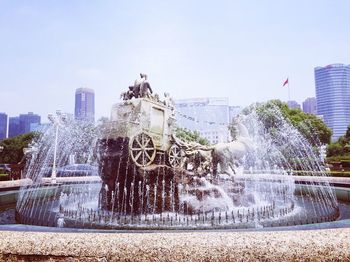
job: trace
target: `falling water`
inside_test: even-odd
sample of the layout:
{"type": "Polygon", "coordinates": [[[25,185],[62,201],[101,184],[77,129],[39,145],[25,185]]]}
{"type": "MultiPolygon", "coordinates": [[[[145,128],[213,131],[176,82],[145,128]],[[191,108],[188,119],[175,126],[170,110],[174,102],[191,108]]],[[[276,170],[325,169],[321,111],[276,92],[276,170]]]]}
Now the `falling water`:
{"type": "Polygon", "coordinates": [[[108,124],[102,128],[79,122],[72,121],[59,128],[57,155],[57,166],[62,167],[73,161],[99,167],[99,173],[102,179],[91,177],[84,177],[82,181],[77,177],[58,178],[56,183],[52,183],[50,169],[53,162],[55,131],[53,127],[48,129],[32,147],[32,154],[26,165],[26,177],[33,181],[33,186],[22,188],[17,205],[18,218],[24,223],[64,227],[105,228],[235,228],[262,227],[310,223],[335,220],[338,215],[338,205],[334,194],[328,182],[319,183],[313,179],[301,186],[296,186],[294,172],[301,172],[320,177],[326,176],[325,167],[318,148],[311,144],[286,120],[278,109],[271,107],[269,112],[275,119],[274,128],[269,130],[263,125],[263,120],[253,107],[248,113],[241,114],[240,121],[247,127],[253,147],[235,168],[233,176],[221,173],[216,176],[211,172],[198,174],[188,170],[181,170],[169,167],[166,152],[158,152],[154,161],[154,170],[135,167],[129,152],[130,142],[128,137],[116,138],[112,135],[105,140],[101,139],[102,129],[112,134],[117,129],[127,129],[136,122],[131,113],[127,122],[108,124]]]}

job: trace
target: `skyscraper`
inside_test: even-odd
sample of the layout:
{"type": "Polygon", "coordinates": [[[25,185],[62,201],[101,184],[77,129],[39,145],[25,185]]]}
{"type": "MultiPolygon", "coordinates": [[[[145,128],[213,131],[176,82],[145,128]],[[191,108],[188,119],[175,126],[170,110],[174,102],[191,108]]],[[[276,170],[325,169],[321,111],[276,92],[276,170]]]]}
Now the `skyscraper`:
{"type": "Polygon", "coordinates": [[[19,117],[19,126],[20,134],[24,134],[30,132],[31,130],[31,124],[40,124],[41,120],[41,118],[40,116],[35,114],[32,112],[28,112],[28,114],[20,114],[19,117]]]}
{"type": "Polygon", "coordinates": [[[333,131],[332,140],[336,140],[341,136],[345,134],[347,127],[350,123],[350,65],[338,64],[332,64],[324,67],[316,67],[315,70],[316,97],[317,103],[317,114],[322,116],[325,122],[333,131]]]}
{"type": "Polygon", "coordinates": [[[292,100],[288,101],[287,102],[287,103],[289,107],[289,108],[294,109],[301,109],[301,108],[300,104],[296,101],[292,100]]]}
{"type": "Polygon", "coordinates": [[[81,120],[85,121],[94,122],[95,108],[94,97],[95,97],[93,89],[85,88],[77,88],[75,94],[75,119],[77,120],[81,120]]]}
{"type": "Polygon", "coordinates": [[[8,137],[10,138],[18,135],[21,134],[20,129],[20,124],[19,117],[9,117],[9,132],[8,137]]]}
{"type": "Polygon", "coordinates": [[[304,112],[310,114],[317,114],[317,110],[316,99],[315,97],[310,97],[312,98],[308,98],[302,103],[303,111],[304,112]]]}
{"type": "Polygon", "coordinates": [[[6,113],[0,113],[0,140],[3,139],[7,138],[7,129],[8,117],[6,113]]]}
{"type": "Polygon", "coordinates": [[[30,132],[32,131],[32,126],[35,125],[40,125],[41,119],[42,118],[38,115],[33,113],[34,112],[30,112],[27,114],[21,114],[17,117],[10,117],[9,120],[9,128],[8,137],[12,137],[30,132]]]}

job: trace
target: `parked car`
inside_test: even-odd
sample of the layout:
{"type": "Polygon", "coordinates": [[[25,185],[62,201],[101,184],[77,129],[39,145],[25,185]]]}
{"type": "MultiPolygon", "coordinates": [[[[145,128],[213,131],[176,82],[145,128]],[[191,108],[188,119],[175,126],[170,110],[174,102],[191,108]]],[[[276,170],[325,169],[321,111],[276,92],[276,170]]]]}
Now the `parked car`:
{"type": "Polygon", "coordinates": [[[0,172],[0,173],[9,174],[11,173],[11,168],[9,164],[0,164],[0,170],[3,172],[0,172]]]}
{"type": "Polygon", "coordinates": [[[57,176],[60,177],[83,176],[98,176],[98,168],[95,166],[94,166],[87,164],[75,164],[73,165],[68,165],[57,169],[57,176]]]}
{"type": "MultiPolygon", "coordinates": [[[[98,176],[98,168],[95,166],[88,164],[75,164],[71,165],[68,165],[61,167],[56,168],[56,176],[59,177],[66,177],[87,176],[98,176]]],[[[48,168],[42,171],[42,176],[45,177],[51,177],[52,172],[52,168],[48,168]]]]}

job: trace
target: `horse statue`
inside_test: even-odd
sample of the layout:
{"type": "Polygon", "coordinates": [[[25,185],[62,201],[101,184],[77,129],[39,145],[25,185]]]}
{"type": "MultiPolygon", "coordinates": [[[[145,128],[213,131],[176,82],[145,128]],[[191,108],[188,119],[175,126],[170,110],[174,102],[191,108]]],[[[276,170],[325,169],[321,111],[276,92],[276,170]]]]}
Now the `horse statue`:
{"type": "Polygon", "coordinates": [[[187,171],[190,163],[192,167],[191,170],[197,175],[201,176],[210,172],[211,164],[212,160],[211,153],[211,148],[193,141],[191,142],[185,142],[178,138],[173,133],[172,137],[172,141],[180,147],[181,149],[183,160],[183,166],[187,171]]]}
{"type": "Polygon", "coordinates": [[[212,159],[211,150],[195,149],[193,150],[189,150],[185,151],[185,157],[184,155],[185,161],[185,167],[187,170],[188,164],[192,164],[192,171],[197,175],[201,176],[210,173],[211,163],[212,163],[212,159]]]}
{"type": "Polygon", "coordinates": [[[120,98],[122,98],[124,100],[130,100],[133,96],[134,98],[133,86],[129,86],[129,90],[125,92],[122,92],[120,96],[120,98]]]}
{"type": "Polygon", "coordinates": [[[235,172],[235,168],[241,163],[244,157],[248,152],[252,150],[253,146],[252,140],[250,138],[249,133],[246,127],[242,123],[242,122],[237,119],[235,125],[236,123],[238,133],[237,135],[237,139],[231,142],[225,143],[219,143],[213,146],[212,149],[213,175],[218,175],[218,165],[220,165],[221,173],[224,173],[230,176],[234,176],[235,172]]]}

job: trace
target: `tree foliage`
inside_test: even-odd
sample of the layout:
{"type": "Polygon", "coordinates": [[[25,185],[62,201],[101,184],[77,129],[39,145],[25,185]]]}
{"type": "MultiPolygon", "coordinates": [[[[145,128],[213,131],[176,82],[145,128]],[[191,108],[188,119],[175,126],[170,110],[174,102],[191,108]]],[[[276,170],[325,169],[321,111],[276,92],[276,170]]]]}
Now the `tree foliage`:
{"type": "Polygon", "coordinates": [[[34,132],[30,132],[30,133],[25,134],[6,139],[0,141],[0,146],[4,147],[3,148],[2,152],[0,152],[0,163],[2,163],[15,164],[20,162],[24,155],[23,150],[26,147],[35,139],[39,138],[39,133],[34,132]]]}
{"type": "MultiPolygon", "coordinates": [[[[332,131],[325,124],[320,118],[312,114],[308,114],[303,112],[299,109],[293,109],[289,108],[287,104],[279,100],[271,100],[263,104],[255,105],[254,107],[259,117],[263,122],[266,129],[273,132],[273,129],[277,128],[281,123],[282,119],[276,115],[276,109],[278,109],[282,116],[294,126],[312,145],[317,146],[321,143],[322,144],[329,144],[331,139],[332,131]]],[[[253,106],[245,110],[246,113],[252,110],[253,106]]]]}
{"type": "Polygon", "coordinates": [[[350,124],[347,128],[347,130],[344,136],[339,137],[339,139],[335,142],[333,142],[328,146],[328,150],[327,154],[329,157],[340,156],[350,156],[350,124]]]}
{"type": "Polygon", "coordinates": [[[183,128],[179,128],[179,126],[176,130],[176,137],[177,137],[183,141],[188,142],[196,142],[203,145],[209,145],[209,141],[205,138],[200,136],[199,132],[197,131],[193,131],[183,128]]]}

